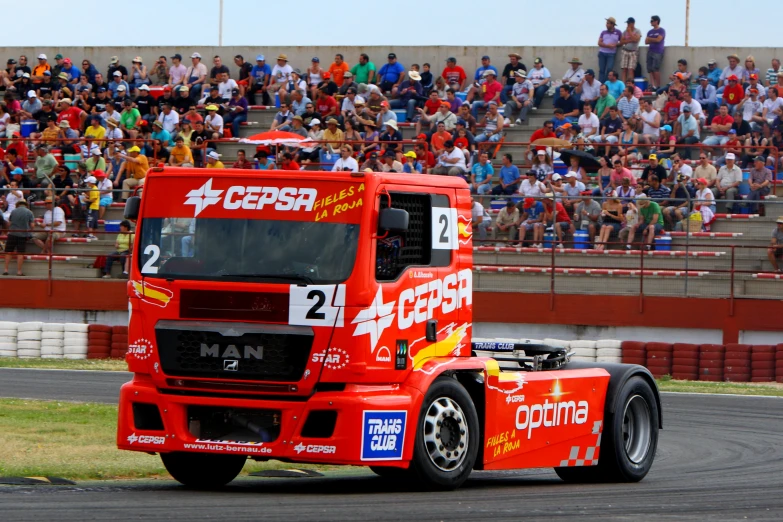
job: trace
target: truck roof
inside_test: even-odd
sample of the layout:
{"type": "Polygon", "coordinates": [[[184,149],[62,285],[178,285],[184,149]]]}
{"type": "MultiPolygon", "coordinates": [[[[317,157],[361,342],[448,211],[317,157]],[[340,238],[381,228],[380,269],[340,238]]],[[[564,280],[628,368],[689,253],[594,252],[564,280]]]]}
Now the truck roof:
{"type": "Polygon", "coordinates": [[[354,173],[323,171],[252,170],[246,169],[221,169],[187,168],[165,166],[152,168],[148,171],[147,178],[152,179],[160,177],[174,177],[233,178],[266,179],[279,179],[290,180],[294,179],[345,182],[360,182],[371,178],[377,183],[390,183],[403,185],[424,186],[434,186],[461,189],[467,188],[467,184],[464,179],[452,176],[422,174],[390,173],[375,172],[369,173],[362,172],[354,173]]]}

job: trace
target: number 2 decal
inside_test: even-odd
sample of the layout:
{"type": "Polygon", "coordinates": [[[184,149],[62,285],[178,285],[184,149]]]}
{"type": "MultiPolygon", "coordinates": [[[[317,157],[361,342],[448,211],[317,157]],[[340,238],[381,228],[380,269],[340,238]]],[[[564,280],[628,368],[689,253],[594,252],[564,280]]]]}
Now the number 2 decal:
{"type": "Polygon", "coordinates": [[[317,320],[321,320],[325,319],[325,313],[318,311],[323,307],[325,300],[325,295],[323,291],[319,290],[313,290],[308,293],[307,298],[309,300],[316,300],[315,304],[310,308],[305,317],[306,319],[317,320]]]}
{"type": "Polygon", "coordinates": [[[146,247],[144,251],[144,255],[149,255],[150,257],[142,267],[141,272],[145,274],[158,274],[158,267],[154,265],[156,264],[160,256],[160,248],[156,245],[151,244],[146,247]]]}
{"type": "Polygon", "coordinates": [[[436,207],[432,207],[432,250],[455,250],[459,248],[459,244],[457,236],[457,208],[436,207]]]}
{"type": "Polygon", "coordinates": [[[345,301],[345,285],[310,285],[306,286],[290,285],[289,290],[289,316],[288,321],[289,325],[342,327],[345,301]]]}

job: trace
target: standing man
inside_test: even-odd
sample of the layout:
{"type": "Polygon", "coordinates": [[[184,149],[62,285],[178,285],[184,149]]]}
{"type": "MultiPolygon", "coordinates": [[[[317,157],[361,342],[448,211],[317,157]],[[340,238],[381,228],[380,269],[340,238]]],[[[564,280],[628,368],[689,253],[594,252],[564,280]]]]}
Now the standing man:
{"type": "Polygon", "coordinates": [[[603,83],[607,81],[607,73],[614,68],[616,53],[622,39],[622,32],[616,28],[616,20],[613,16],[606,19],[606,29],[601,32],[598,40],[599,54],[598,52],[599,66],[599,81],[603,83]]]}
{"type": "Polygon", "coordinates": [[[660,27],[660,16],[653,15],[650,22],[652,29],[648,31],[645,42],[649,47],[646,61],[647,69],[650,76],[650,81],[652,90],[656,90],[661,87],[660,76],[660,69],[662,64],[665,47],[665,30],[660,27]]]}
{"type": "Polygon", "coordinates": [[[639,55],[639,44],[641,37],[641,31],[635,27],[635,18],[629,17],[626,21],[627,26],[623,34],[620,42],[621,46],[621,78],[624,83],[629,80],[633,81],[635,76],[635,71],[639,55]]]}
{"type": "Polygon", "coordinates": [[[21,199],[16,202],[16,206],[9,216],[9,228],[8,237],[5,248],[5,266],[3,274],[5,276],[9,275],[8,271],[12,253],[16,253],[17,265],[17,276],[24,276],[22,270],[27,239],[30,235],[29,230],[32,230],[35,222],[33,214],[28,208],[27,200],[21,199]]]}

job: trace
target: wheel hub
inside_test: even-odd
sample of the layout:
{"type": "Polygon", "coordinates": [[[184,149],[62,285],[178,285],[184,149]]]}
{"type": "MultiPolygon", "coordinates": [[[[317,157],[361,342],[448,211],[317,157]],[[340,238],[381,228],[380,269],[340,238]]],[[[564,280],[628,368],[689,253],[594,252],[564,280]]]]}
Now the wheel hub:
{"type": "Polygon", "coordinates": [[[635,464],[639,464],[647,457],[651,443],[651,422],[649,406],[644,398],[638,395],[635,395],[630,397],[626,403],[624,410],[622,432],[625,452],[629,460],[635,464]]]}
{"type": "Polygon", "coordinates": [[[456,402],[448,397],[441,397],[432,402],[423,419],[424,442],[431,462],[438,468],[444,471],[451,471],[457,469],[466,457],[469,439],[469,433],[467,423],[462,410],[456,402]]]}

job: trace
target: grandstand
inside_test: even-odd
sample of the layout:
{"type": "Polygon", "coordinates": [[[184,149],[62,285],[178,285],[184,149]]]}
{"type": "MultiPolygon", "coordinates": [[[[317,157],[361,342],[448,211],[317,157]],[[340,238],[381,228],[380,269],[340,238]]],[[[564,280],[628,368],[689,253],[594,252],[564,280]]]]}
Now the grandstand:
{"type": "MultiPolygon", "coordinates": [[[[639,243],[627,251],[622,244],[611,245],[606,251],[595,250],[568,237],[563,248],[538,248],[490,239],[482,243],[474,234],[475,289],[484,291],[534,293],[644,295],[679,297],[717,297],[777,299],[783,294],[783,283],[768,260],[766,251],[777,218],[783,215],[783,207],[776,198],[783,190],[779,181],[773,181],[773,188],[763,202],[763,214],[729,214],[719,204],[717,216],[709,231],[691,233],[668,231],[662,234],[671,238],[670,246],[648,251],[639,243]]],[[[124,204],[117,202],[107,209],[94,238],[70,237],[74,230],[71,222],[64,237],[56,242],[53,256],[40,255],[36,246],[28,244],[25,278],[97,280],[102,274],[94,267],[96,258],[113,252],[116,233],[105,231],[104,223],[118,223],[122,218],[124,204]]],[[[554,117],[552,98],[548,93],[536,111],[529,111],[526,122],[504,126],[501,141],[490,148],[494,169],[499,170],[502,155],[511,154],[515,165],[524,173],[531,165],[527,155],[533,133],[554,117]]],[[[270,98],[270,106],[249,105],[246,121],[239,125],[239,135],[212,140],[223,164],[231,166],[242,149],[250,159],[256,151],[255,145],[240,141],[270,129],[279,110],[270,98]]],[[[405,109],[395,111],[406,152],[419,139],[414,124],[405,120],[405,109]]],[[[568,66],[565,62],[550,64],[552,78],[557,79],[568,66]]],[[[625,164],[637,177],[641,174],[643,157],[625,164]]],[[[34,156],[28,156],[28,177],[35,178],[34,156]]],[[[44,209],[41,201],[33,204],[35,217],[42,218],[44,209]]],[[[113,277],[104,284],[116,284],[121,275],[119,266],[115,266],[113,277]]],[[[32,150],[34,139],[10,139],[7,144],[22,141],[32,150]]],[[[777,147],[768,146],[773,165],[777,165],[777,147]]],[[[701,141],[712,135],[713,131],[706,126],[701,129],[701,141]]],[[[646,91],[642,99],[658,100],[655,93],[646,91]]],[[[6,83],[7,92],[18,98],[20,93],[6,83]]],[[[307,169],[327,168],[331,166],[314,162],[307,169]]],[[[594,177],[587,179],[588,188],[594,188],[598,179],[594,177]]],[[[481,197],[482,203],[490,209],[492,197],[481,197]]],[[[162,95],[162,85],[151,87],[156,96],[162,95]]],[[[150,136],[139,127],[139,138],[150,140],[150,136]]],[[[229,69],[231,78],[241,79],[235,68],[229,69]]],[[[441,56],[432,56],[431,63],[443,62],[441,56]]],[[[154,165],[160,160],[152,155],[148,161],[154,165]]],[[[527,63],[532,64],[533,57],[524,52],[527,63]]],[[[203,103],[196,112],[206,116],[203,103]]],[[[478,121],[485,115],[485,108],[480,108],[478,121]]],[[[81,181],[73,168],[74,182],[81,181]]],[[[457,96],[464,100],[466,88],[457,96]]],[[[501,69],[504,59],[494,63],[501,69]]],[[[123,141],[132,145],[128,134],[123,141]]],[[[440,76],[433,66],[433,76],[440,76]]],[[[700,64],[691,66],[694,73],[700,64]]],[[[474,71],[466,70],[470,79],[474,71]]],[[[395,99],[390,91],[386,98],[395,99]]],[[[716,152],[713,159],[723,154],[716,152]]]]}

